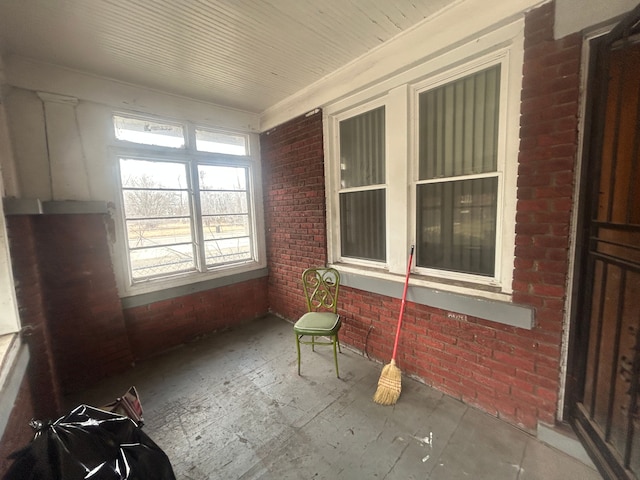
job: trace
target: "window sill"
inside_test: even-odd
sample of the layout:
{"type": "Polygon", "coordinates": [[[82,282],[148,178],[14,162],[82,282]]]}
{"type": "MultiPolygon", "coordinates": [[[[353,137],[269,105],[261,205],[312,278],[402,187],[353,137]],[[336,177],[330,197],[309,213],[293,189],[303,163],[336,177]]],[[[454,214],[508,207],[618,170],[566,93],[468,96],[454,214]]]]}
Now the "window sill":
{"type": "MultiPolygon", "coordinates": [[[[419,304],[438,308],[456,314],[467,315],[502,324],[530,330],[534,327],[534,312],[532,308],[512,303],[510,295],[500,292],[498,288],[480,285],[474,288],[466,284],[454,283],[438,283],[423,276],[411,275],[406,300],[419,304]]],[[[404,276],[397,275],[370,268],[357,268],[341,264],[333,264],[341,273],[341,284],[349,287],[401,299],[404,285],[404,276]]]]}
{"type": "Polygon", "coordinates": [[[4,434],[5,429],[12,411],[29,362],[29,353],[27,345],[21,342],[19,334],[13,333],[0,336],[0,439],[4,434]]]}
{"type": "Polygon", "coordinates": [[[201,279],[199,281],[188,283],[181,285],[167,285],[163,286],[157,285],[153,291],[142,292],[138,294],[134,293],[121,298],[122,305],[124,309],[137,307],[153,303],[196,293],[242,282],[258,278],[266,277],[269,271],[265,268],[258,267],[248,270],[231,273],[213,278],[201,279]]]}
{"type": "MultiPolygon", "coordinates": [[[[247,261],[243,263],[228,265],[203,272],[188,272],[183,274],[145,281],[141,281],[128,285],[118,286],[121,299],[158,295],[162,296],[164,291],[180,291],[192,293],[202,290],[201,285],[210,283],[224,285],[232,284],[241,281],[235,279],[246,277],[267,276],[265,262],[253,261],[247,261]]],[[[177,294],[169,299],[181,295],[177,294]]]]}

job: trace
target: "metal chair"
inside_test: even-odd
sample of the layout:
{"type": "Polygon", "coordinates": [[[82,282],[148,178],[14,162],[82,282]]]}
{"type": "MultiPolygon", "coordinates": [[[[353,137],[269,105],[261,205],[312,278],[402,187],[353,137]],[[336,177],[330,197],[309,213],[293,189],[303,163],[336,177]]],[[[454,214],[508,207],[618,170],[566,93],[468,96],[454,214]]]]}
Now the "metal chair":
{"type": "Polygon", "coordinates": [[[338,335],[341,325],[341,320],[337,310],[338,297],[340,282],[340,276],[338,271],[332,268],[318,267],[306,269],[302,275],[302,282],[308,310],[294,325],[298,360],[298,375],[300,375],[301,356],[300,344],[311,345],[314,352],[316,345],[332,345],[337,376],[339,379],[337,352],[336,347],[341,352],[338,335]],[[328,340],[317,340],[316,337],[327,337],[328,340]],[[311,340],[304,339],[311,336],[311,340]]]}

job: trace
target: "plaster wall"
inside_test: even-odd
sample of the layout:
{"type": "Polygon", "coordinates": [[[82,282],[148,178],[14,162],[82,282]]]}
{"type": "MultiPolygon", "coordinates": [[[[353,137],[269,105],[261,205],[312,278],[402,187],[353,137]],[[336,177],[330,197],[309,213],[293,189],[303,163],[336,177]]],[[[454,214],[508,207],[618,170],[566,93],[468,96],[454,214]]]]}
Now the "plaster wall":
{"type": "MultiPolygon", "coordinates": [[[[15,294],[8,241],[3,207],[0,201],[0,335],[17,331],[20,325],[15,294]]],[[[3,65],[0,60],[0,197],[4,196],[4,184],[5,180],[12,190],[15,189],[15,175],[13,158],[5,109],[2,88],[4,73],[3,65]]]]}

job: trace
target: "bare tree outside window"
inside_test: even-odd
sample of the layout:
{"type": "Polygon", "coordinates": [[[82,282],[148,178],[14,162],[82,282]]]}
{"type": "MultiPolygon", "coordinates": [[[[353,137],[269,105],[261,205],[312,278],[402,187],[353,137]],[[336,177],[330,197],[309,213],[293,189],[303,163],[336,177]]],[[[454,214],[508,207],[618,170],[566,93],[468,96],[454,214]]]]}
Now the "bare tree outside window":
{"type": "Polygon", "coordinates": [[[200,165],[198,169],[200,184],[201,215],[205,242],[205,253],[207,265],[212,265],[250,259],[251,255],[249,204],[247,185],[247,169],[243,167],[200,165]]]}
{"type": "Polygon", "coordinates": [[[195,269],[193,246],[193,234],[189,201],[189,191],[186,179],[186,165],[172,162],[157,162],[133,159],[121,159],[120,164],[126,226],[129,246],[132,274],[134,278],[145,278],[195,269]]]}
{"type": "Polygon", "coordinates": [[[175,192],[158,190],[160,186],[149,174],[143,174],[129,179],[128,182],[133,188],[127,191],[126,198],[127,212],[129,217],[141,219],[131,224],[131,231],[137,239],[135,246],[143,246],[150,241],[148,234],[159,227],[158,222],[154,217],[167,217],[177,215],[180,211],[184,211],[183,197],[175,192]]]}

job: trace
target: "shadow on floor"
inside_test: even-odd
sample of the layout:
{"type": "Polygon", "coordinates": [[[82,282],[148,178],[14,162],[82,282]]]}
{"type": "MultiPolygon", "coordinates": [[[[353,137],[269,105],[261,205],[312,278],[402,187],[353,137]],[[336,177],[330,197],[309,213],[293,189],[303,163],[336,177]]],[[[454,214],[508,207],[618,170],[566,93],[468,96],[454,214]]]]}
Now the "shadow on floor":
{"type": "Polygon", "coordinates": [[[102,406],[135,385],[140,394],[145,412],[145,431],[170,457],[177,479],[193,480],[220,479],[393,479],[588,480],[601,478],[595,470],[537,440],[529,434],[411,379],[403,378],[401,396],[396,406],[379,406],[372,401],[382,366],[345,348],[339,357],[341,378],[336,379],[331,348],[304,349],[302,353],[302,376],[296,375],[296,356],[292,325],[274,316],[269,316],[239,328],[195,342],[138,365],[131,371],[103,382],[97,387],[69,399],[70,408],[79,403],[102,406]]]}

